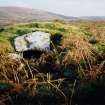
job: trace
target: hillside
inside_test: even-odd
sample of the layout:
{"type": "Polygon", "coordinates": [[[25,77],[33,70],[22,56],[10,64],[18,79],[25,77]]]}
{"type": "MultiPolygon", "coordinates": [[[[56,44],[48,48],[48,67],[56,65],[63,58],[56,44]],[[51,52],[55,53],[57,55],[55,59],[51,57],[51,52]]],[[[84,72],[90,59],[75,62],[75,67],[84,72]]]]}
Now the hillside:
{"type": "Polygon", "coordinates": [[[87,20],[91,21],[89,20],[101,21],[105,21],[105,16],[82,16],[80,17],[66,16],[54,13],[49,12],[42,10],[28,8],[20,7],[14,7],[10,6],[12,7],[0,7],[0,26],[11,25],[17,23],[25,23],[39,21],[48,21],[57,20],[55,19],[60,20],[68,21],[77,20],[87,20]]]}
{"type": "Polygon", "coordinates": [[[62,20],[74,20],[78,18],[72,17],[68,17],[61,15],[56,14],[41,10],[36,9],[32,9],[20,7],[0,7],[0,24],[4,24],[3,25],[7,24],[20,23],[24,23],[36,21],[42,21],[53,20],[57,19],[62,20]]]}

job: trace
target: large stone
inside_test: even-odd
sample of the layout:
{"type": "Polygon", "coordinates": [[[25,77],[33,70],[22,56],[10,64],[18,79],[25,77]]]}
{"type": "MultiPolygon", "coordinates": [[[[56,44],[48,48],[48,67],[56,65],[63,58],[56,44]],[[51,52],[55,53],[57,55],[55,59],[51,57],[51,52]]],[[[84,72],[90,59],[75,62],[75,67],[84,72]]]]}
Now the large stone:
{"type": "Polygon", "coordinates": [[[21,52],[31,50],[47,51],[51,50],[50,49],[50,34],[48,33],[38,31],[38,32],[29,33],[21,36],[19,36],[14,39],[14,43],[16,51],[21,52]]]}

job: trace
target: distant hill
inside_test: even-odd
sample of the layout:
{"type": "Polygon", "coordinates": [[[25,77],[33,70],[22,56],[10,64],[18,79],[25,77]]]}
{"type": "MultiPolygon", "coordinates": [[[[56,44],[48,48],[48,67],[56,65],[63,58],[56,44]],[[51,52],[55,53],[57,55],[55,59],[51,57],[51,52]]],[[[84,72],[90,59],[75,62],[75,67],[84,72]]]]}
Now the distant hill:
{"type": "Polygon", "coordinates": [[[66,21],[78,19],[75,17],[68,17],[61,15],[53,13],[48,12],[46,11],[34,9],[25,8],[21,7],[0,7],[0,24],[9,24],[20,23],[31,22],[36,21],[40,21],[51,20],[49,21],[57,19],[64,20],[68,20],[66,21]]]}
{"type": "Polygon", "coordinates": [[[80,17],[80,19],[85,20],[96,20],[105,21],[105,16],[82,16],[84,17],[80,17]]]}

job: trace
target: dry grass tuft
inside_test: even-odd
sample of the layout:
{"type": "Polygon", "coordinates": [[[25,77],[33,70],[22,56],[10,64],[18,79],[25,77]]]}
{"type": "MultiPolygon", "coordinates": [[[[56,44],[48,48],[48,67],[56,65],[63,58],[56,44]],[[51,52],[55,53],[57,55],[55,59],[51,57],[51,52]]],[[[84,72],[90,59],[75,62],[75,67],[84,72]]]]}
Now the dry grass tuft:
{"type": "Polygon", "coordinates": [[[95,60],[95,56],[93,52],[95,51],[92,46],[93,45],[89,44],[85,37],[81,35],[78,35],[74,33],[75,34],[72,34],[68,36],[65,38],[64,37],[63,43],[62,43],[64,48],[69,48],[70,49],[67,53],[64,58],[64,62],[70,62],[74,61],[79,64],[82,63],[88,64],[91,65],[95,60]]]}
{"type": "MultiPolygon", "coordinates": [[[[48,86],[50,88],[55,90],[64,97],[65,103],[67,102],[66,96],[62,91],[60,88],[62,83],[65,79],[63,78],[53,79],[51,75],[50,74],[50,73],[45,74],[40,72],[36,67],[38,65],[43,62],[41,60],[40,62],[41,57],[39,60],[35,61],[31,61],[31,62],[27,60],[22,59],[22,64],[23,62],[25,66],[20,70],[19,67],[19,65],[15,60],[8,58],[7,54],[3,53],[1,54],[0,55],[0,82],[1,80],[4,84],[7,83],[11,84],[11,86],[14,86],[6,93],[11,93],[19,95],[20,94],[24,94],[24,93],[30,96],[35,96],[37,93],[37,89],[41,86],[48,86]],[[39,64],[36,64],[37,63],[39,64]]],[[[47,60],[44,61],[47,62],[47,60]]],[[[6,100],[2,101],[5,102],[5,101],[6,100]]],[[[43,72],[43,69],[42,70],[43,72]]],[[[8,97],[7,98],[8,100],[8,97]]]]}

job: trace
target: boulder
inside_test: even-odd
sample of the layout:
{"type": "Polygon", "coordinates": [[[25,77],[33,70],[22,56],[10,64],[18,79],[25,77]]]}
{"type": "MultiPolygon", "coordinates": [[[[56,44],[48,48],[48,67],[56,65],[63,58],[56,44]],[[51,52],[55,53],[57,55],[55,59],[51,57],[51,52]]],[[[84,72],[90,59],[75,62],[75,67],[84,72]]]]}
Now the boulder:
{"type": "Polygon", "coordinates": [[[34,50],[45,51],[49,51],[50,49],[50,34],[48,33],[38,31],[36,32],[29,33],[21,36],[16,37],[14,40],[14,45],[17,52],[22,52],[30,50],[34,50]]]}

